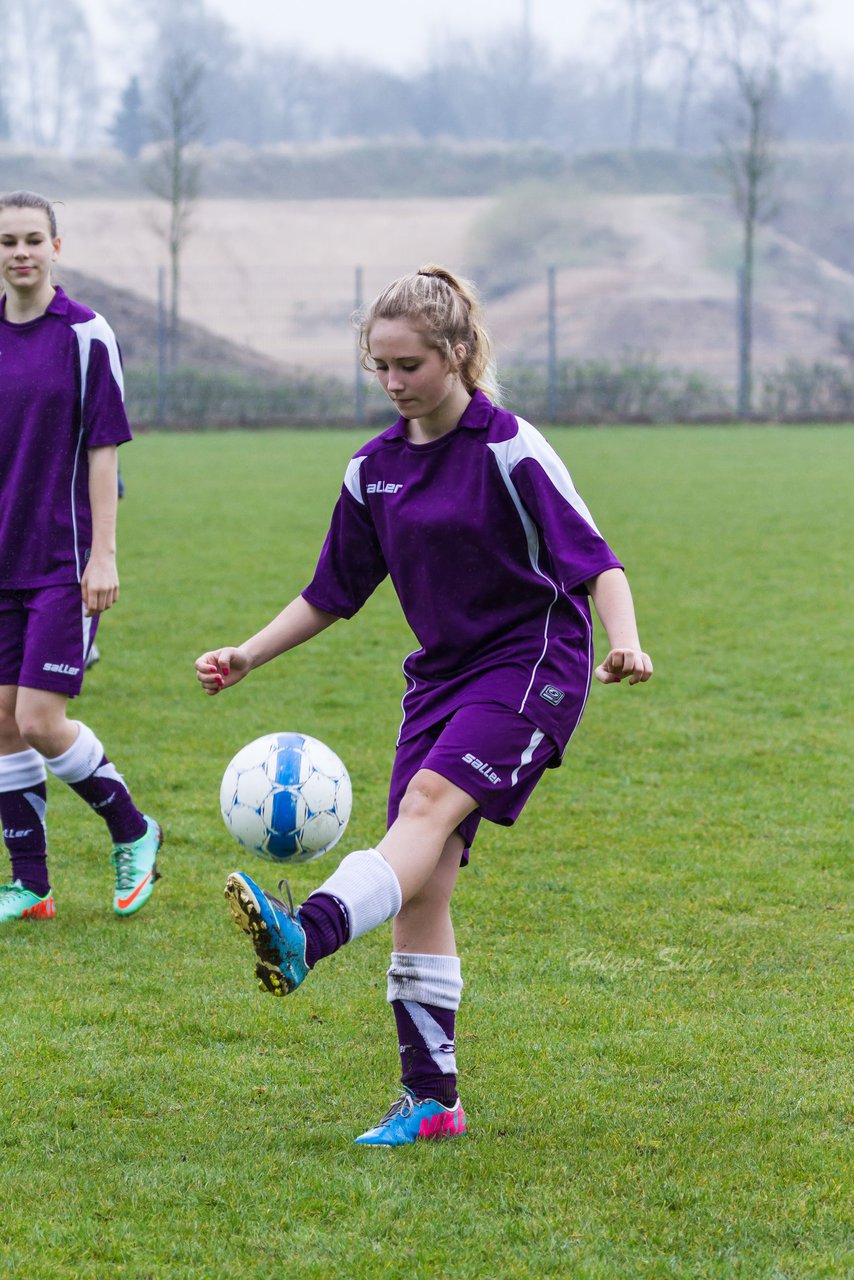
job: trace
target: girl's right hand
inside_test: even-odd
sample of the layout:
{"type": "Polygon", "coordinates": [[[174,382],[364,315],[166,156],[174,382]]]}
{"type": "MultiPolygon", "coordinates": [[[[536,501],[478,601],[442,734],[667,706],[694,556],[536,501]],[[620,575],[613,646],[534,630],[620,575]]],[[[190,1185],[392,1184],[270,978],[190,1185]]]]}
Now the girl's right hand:
{"type": "Polygon", "coordinates": [[[202,654],[195,662],[197,679],[206,693],[212,696],[237,683],[252,669],[249,656],[242,648],[229,646],[202,654]]]}

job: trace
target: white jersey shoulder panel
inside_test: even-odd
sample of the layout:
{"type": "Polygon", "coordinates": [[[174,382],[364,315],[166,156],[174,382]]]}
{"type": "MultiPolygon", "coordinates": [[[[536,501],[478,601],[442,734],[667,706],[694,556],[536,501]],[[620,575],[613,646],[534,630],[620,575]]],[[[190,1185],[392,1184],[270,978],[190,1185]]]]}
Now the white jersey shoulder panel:
{"type": "Polygon", "coordinates": [[[124,398],[124,383],[123,374],[117,341],[113,332],[109,325],[101,315],[96,313],[93,319],[70,325],[77,339],[80,362],[81,378],[81,403],[85,392],[92,341],[101,341],[108,352],[111,374],[119,389],[122,398],[124,398]]]}
{"type": "Polygon", "coordinates": [[[361,483],[360,471],[366,455],[361,455],[351,459],[347,467],[344,479],[344,485],[356,501],[365,506],[361,483]]]}
{"type": "Polygon", "coordinates": [[[556,490],[595,531],[600,533],[589,510],[575,488],[570,473],[556,452],[540,432],[524,419],[517,417],[518,433],[509,439],[488,444],[508,482],[516,465],[527,458],[537,462],[546,474],[556,490]]]}

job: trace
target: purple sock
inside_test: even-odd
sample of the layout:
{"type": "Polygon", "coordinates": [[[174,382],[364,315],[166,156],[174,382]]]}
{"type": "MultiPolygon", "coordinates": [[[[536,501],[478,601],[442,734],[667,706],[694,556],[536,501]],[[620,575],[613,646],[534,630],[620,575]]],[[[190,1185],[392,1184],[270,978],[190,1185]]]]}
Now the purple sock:
{"type": "Polygon", "coordinates": [[[457,1073],[455,1055],[455,1010],[394,998],[391,1002],[396,1022],[400,1049],[402,1083],[418,1098],[430,1098],[446,1106],[451,1106],[457,1099],[457,1073]]]}
{"type": "Polygon", "coordinates": [[[134,805],[125,782],[113,765],[104,754],[94,773],[81,781],[68,783],[71,787],[106,822],[114,844],[129,844],[146,834],[147,826],[144,816],[134,805]]]}
{"type": "Polygon", "coordinates": [[[11,857],[13,880],[18,879],[26,889],[40,897],[48,893],[50,886],[47,869],[46,786],[44,782],[39,782],[22,789],[0,792],[0,819],[2,823],[4,841],[11,857]]]}
{"type": "Polygon", "coordinates": [[[315,892],[297,910],[306,935],[306,962],[310,970],[321,959],[335,952],[349,940],[349,920],[343,904],[334,896],[323,892],[315,892]]]}

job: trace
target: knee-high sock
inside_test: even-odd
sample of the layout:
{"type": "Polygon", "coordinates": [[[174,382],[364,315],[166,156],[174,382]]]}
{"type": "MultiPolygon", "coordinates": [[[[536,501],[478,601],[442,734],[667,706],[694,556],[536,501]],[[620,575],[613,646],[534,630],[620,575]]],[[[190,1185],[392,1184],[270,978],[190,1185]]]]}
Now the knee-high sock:
{"type": "Polygon", "coordinates": [[[349,923],[345,907],[337,898],[330,894],[318,891],[313,893],[299,908],[299,917],[306,934],[306,962],[310,970],[321,959],[334,953],[349,940],[349,923]]]}
{"type": "Polygon", "coordinates": [[[78,721],[78,735],[71,747],[59,757],[46,759],[45,763],[52,773],[70,786],[106,823],[115,844],[129,844],[143,836],[147,830],[144,816],[135,806],[123,778],[106,756],[102,745],[90,728],[78,721]]]}
{"type": "Polygon", "coordinates": [[[306,933],[306,962],[310,967],[343,945],[397,915],[402,903],[400,885],[392,868],[375,849],[353,851],[347,855],[332,874],[299,908],[300,920],[306,933]]]}
{"type": "Polygon", "coordinates": [[[457,1100],[457,1068],[455,1054],[455,1017],[459,1006],[462,983],[459,958],[451,956],[393,952],[388,973],[387,998],[395,1014],[400,1049],[402,1082],[417,1098],[432,1098],[448,1107],[457,1100]]]}
{"type": "Polygon", "coordinates": [[[24,887],[39,896],[44,896],[50,889],[47,866],[46,796],[46,773],[43,759],[33,748],[0,758],[0,818],[2,822],[4,842],[10,854],[12,866],[12,878],[19,880],[24,887]]]}

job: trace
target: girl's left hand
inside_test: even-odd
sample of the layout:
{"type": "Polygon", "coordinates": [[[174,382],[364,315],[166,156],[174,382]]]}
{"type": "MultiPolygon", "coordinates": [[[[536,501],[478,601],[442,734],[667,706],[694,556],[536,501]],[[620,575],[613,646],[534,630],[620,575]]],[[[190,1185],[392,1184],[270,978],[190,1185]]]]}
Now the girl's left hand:
{"type": "Polygon", "coordinates": [[[82,576],[81,583],[81,593],[87,617],[91,617],[106,611],[115,604],[119,596],[119,583],[115,559],[111,557],[101,558],[91,557],[82,576]]]}
{"type": "Polygon", "coordinates": [[[653,673],[653,665],[649,656],[639,649],[625,648],[617,648],[611,650],[602,663],[595,668],[595,677],[604,684],[618,683],[627,678],[630,685],[649,680],[653,673]]]}

